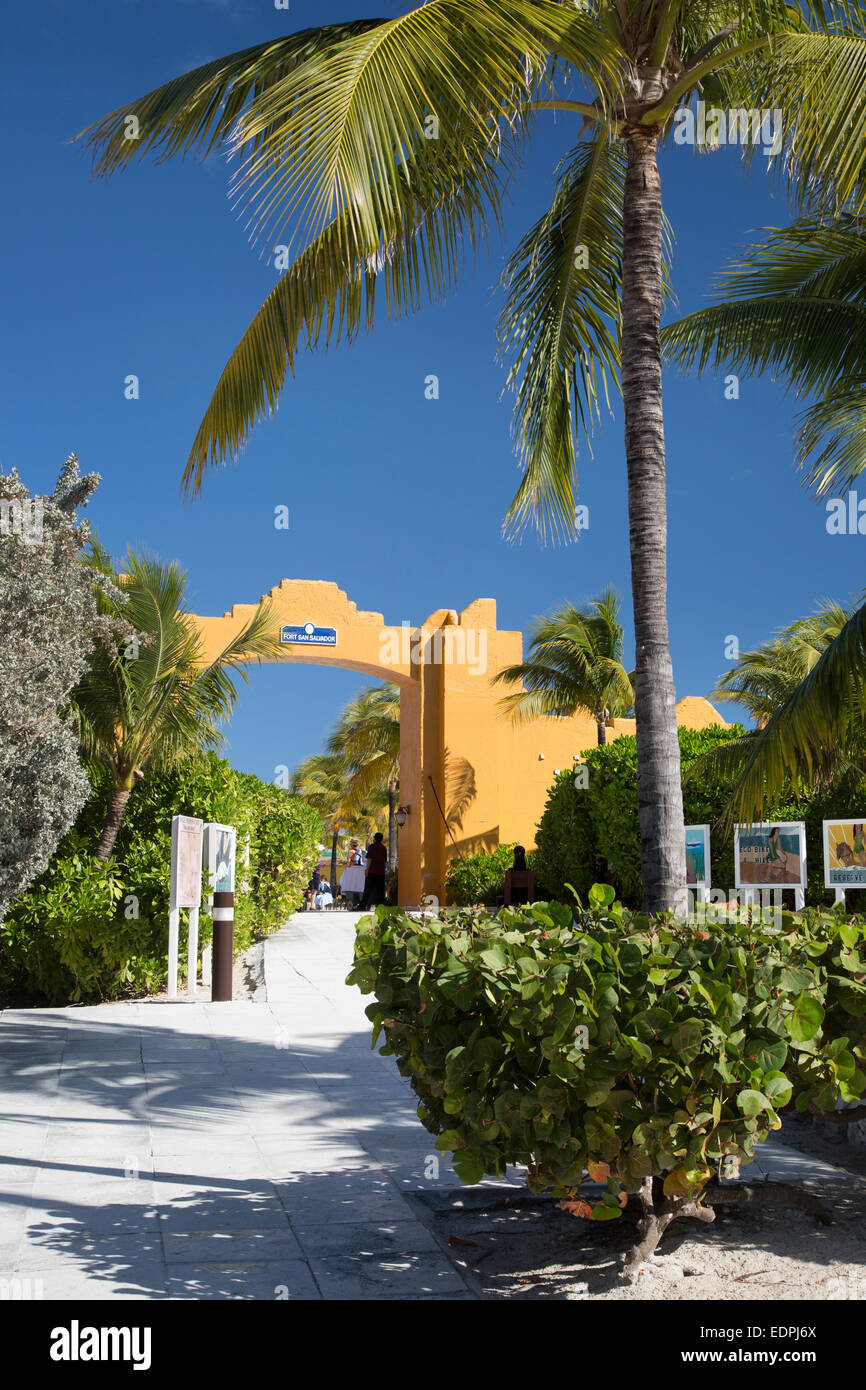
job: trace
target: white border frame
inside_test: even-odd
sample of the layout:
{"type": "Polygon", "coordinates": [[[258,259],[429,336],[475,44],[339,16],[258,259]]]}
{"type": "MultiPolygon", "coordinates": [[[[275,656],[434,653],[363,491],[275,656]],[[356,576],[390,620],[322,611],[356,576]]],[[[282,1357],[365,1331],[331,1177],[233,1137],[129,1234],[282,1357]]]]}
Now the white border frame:
{"type": "Polygon", "coordinates": [[[200,869],[199,874],[199,895],[197,904],[183,904],[189,911],[188,956],[188,994],[194,997],[197,983],[197,951],[202,875],[204,862],[203,823],[199,818],[177,815],[172,818],[171,840],[170,891],[167,994],[171,999],[177,996],[180,905],[177,901],[178,891],[178,850],[181,821],[198,828],[200,869]]]}
{"type": "Polygon", "coordinates": [[[712,886],[711,867],[711,841],[710,836],[711,828],[709,824],[696,824],[683,827],[686,837],[689,831],[695,831],[699,830],[704,832],[705,866],[705,879],[692,884],[687,882],[687,888],[698,891],[710,890],[712,886]]]}
{"type": "Polygon", "coordinates": [[[854,891],[866,889],[866,880],[862,883],[834,883],[830,881],[829,850],[829,829],[830,825],[839,826],[847,826],[862,825],[866,828],[866,814],[862,817],[848,818],[841,817],[825,819],[822,824],[824,863],[825,887],[832,890],[850,890],[854,891]]]}
{"type": "Polygon", "coordinates": [[[213,862],[215,858],[216,838],[218,833],[225,831],[231,832],[233,848],[233,860],[232,891],[237,891],[238,852],[237,837],[237,828],[233,825],[211,822],[204,824],[203,863],[203,877],[206,877],[209,898],[215,890],[213,878],[213,862]]]}
{"type": "Polygon", "coordinates": [[[192,909],[201,906],[201,869],[203,865],[203,845],[202,841],[203,821],[194,817],[177,815],[172,818],[171,843],[170,901],[171,910],[182,908],[192,909]],[[179,860],[178,856],[181,822],[185,823],[185,830],[197,828],[200,853],[199,895],[195,903],[178,901],[179,875],[179,860]]]}
{"type": "Polygon", "coordinates": [[[735,888],[755,892],[765,888],[792,890],[804,894],[807,886],[806,830],[804,822],[765,821],[751,824],[737,823],[734,827],[734,868],[735,888]],[[740,877],[740,836],[742,832],[747,836],[757,832],[770,830],[775,826],[782,832],[798,831],[800,840],[800,880],[796,883],[774,883],[770,884],[750,883],[742,883],[740,877]]]}

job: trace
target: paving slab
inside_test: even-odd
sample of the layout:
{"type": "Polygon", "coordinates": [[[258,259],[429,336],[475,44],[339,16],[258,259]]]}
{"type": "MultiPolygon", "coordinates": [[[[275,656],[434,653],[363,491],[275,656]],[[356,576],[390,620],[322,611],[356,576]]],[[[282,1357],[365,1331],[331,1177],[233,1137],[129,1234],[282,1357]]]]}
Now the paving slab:
{"type": "MultiPolygon", "coordinates": [[[[204,998],[0,1012],[0,1278],[42,1278],[46,1297],[76,1299],[465,1300],[475,1295],[407,1200],[419,1192],[437,1193],[459,1186],[450,1161],[416,1117],[417,1100],[393,1061],[371,1050],[366,997],[346,985],[358,913],[301,913],[263,944],[264,989],[255,1002],[213,1004],[204,998]]],[[[846,1181],[842,1171],[770,1140],[741,1180],[846,1181]]],[[[517,1170],[484,1186],[521,1188],[517,1170]]]]}
{"type": "Polygon", "coordinates": [[[171,1265],[166,1267],[166,1285],[170,1299],[241,1299],[263,1301],[320,1300],[322,1295],[309,1265],[301,1260],[285,1260],[227,1264],[171,1265]]]}
{"type": "Polygon", "coordinates": [[[467,1284],[444,1254],[413,1253],[404,1255],[380,1256],[349,1255],[318,1257],[310,1259],[310,1267],[325,1300],[343,1301],[376,1300],[424,1300],[436,1295],[463,1297],[467,1296],[467,1284]]]}

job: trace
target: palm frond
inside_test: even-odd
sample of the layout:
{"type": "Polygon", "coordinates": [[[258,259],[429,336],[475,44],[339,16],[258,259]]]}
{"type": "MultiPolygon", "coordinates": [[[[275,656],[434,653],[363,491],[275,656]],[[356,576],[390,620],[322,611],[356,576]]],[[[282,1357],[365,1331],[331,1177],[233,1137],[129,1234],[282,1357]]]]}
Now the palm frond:
{"type": "Polygon", "coordinates": [[[596,718],[624,714],[633,702],[633,680],[622,665],[623,631],[619,621],[619,597],[610,586],[595,600],[582,607],[566,604],[551,616],[537,619],[530,633],[529,656],[524,662],[502,668],[491,678],[491,684],[522,685],[522,689],[510,692],[499,704],[517,723],[541,717],[568,717],[583,709],[596,718]]]}
{"type": "Polygon", "coordinates": [[[365,246],[353,241],[349,215],[342,211],[283,273],[227,361],[195,437],[182,479],[186,493],[199,493],[207,470],[238,458],[256,423],[276,411],[289,369],[293,374],[299,349],[353,342],[360,332],[373,326],[378,284],[382,282],[388,316],[396,321],[420,309],[424,296],[437,302],[457,283],[467,252],[476,253],[479,235],[487,236],[488,219],[500,221],[501,177],[498,167],[480,164],[473,178],[453,190],[443,181],[442,192],[425,205],[408,181],[400,187],[402,228],[385,244],[377,233],[365,246]]]}
{"type": "Polygon", "coordinates": [[[850,747],[860,739],[866,708],[866,604],[856,610],[810,671],[761,730],[757,731],[732,795],[730,816],[748,821],[760,816],[765,797],[778,793],[788,778],[810,784],[819,776],[829,776],[848,760],[850,747]]]}
{"type": "MultiPolygon", "coordinates": [[[[850,15],[844,32],[797,32],[797,26],[775,37],[762,55],[745,61],[743,70],[750,87],[749,107],[779,110],[785,120],[782,152],[777,156],[775,167],[798,207],[821,206],[840,211],[847,205],[858,213],[866,209],[866,34],[862,8],[850,15]]],[[[753,159],[757,146],[751,145],[746,153],[753,159]]]]}
{"type": "Polygon", "coordinates": [[[775,637],[754,651],[742,653],[734,665],[719,680],[710,698],[738,703],[761,725],[766,724],[814,668],[832,641],[836,639],[852,615],[851,609],[826,599],[809,617],[798,619],[782,628],[775,637]]]}
{"type": "MultiPolygon", "coordinates": [[[[244,110],[258,110],[274,88],[279,88],[291,72],[317,54],[389,21],[372,19],[316,27],[250,47],[193,69],[101,119],[75,137],[92,156],[94,176],[107,176],[152,152],[160,163],[179,154],[196,153],[204,158],[237,132],[237,124],[244,110]],[[129,118],[135,117],[139,133],[134,134],[129,118]]],[[[257,135],[247,135],[249,151],[261,148],[273,133],[265,123],[257,135]]]]}
{"type": "Polygon", "coordinates": [[[542,534],[575,536],[574,496],[576,461],[580,439],[589,440],[603,398],[609,408],[608,377],[618,385],[622,198],[624,181],[624,152],[599,128],[593,140],[578,146],[560,167],[552,206],[521,241],[502,276],[507,296],[499,321],[500,354],[509,364],[507,386],[516,389],[512,431],[525,476],[506,516],[506,528],[519,531],[532,516],[542,534]]]}
{"type": "Polygon", "coordinates": [[[767,229],[767,239],[748,248],[719,276],[720,303],[692,314],[662,329],[662,341],[667,357],[685,369],[735,366],[739,372],[772,370],[785,376],[788,388],[801,392],[825,391],[839,377],[862,369],[866,355],[866,243],[861,222],[848,215],[829,223],[806,218],[785,229],[767,229]]]}
{"type": "MultiPolygon", "coordinates": [[[[124,574],[114,576],[117,590],[125,602],[113,604],[139,636],[112,649],[98,648],[73,698],[84,754],[112,770],[119,784],[129,783],[147,765],[168,767],[197,749],[218,749],[224,741],[218,725],[229,716],[238,696],[229,672],[242,671],[244,662],[279,654],[280,648],[268,606],[263,604],[214,662],[203,668],[200,636],[191,622],[185,600],[186,578],[180,566],[130,552],[124,562],[124,574]]],[[[110,565],[106,552],[100,548],[93,555],[95,565],[110,565]]],[[[111,610],[113,600],[103,597],[100,603],[111,610]]]]}
{"type": "Polygon", "coordinates": [[[818,497],[852,484],[866,466],[866,238],[863,221],[847,212],[832,220],[801,219],[788,229],[768,229],[767,239],[750,247],[726,269],[719,283],[724,302],[688,316],[663,330],[662,343],[669,358],[687,368],[730,365],[738,371],[779,371],[796,394],[819,393],[822,398],[797,417],[797,464],[818,497]]]}
{"type": "Polygon", "coordinates": [[[407,171],[412,186],[423,188],[429,179],[430,151],[424,128],[430,115],[436,117],[454,188],[500,144],[503,125],[513,135],[527,129],[527,99],[556,48],[587,79],[616,72],[616,56],[608,39],[589,14],[570,11],[551,0],[432,0],[368,31],[316,51],[244,118],[237,142],[240,153],[250,141],[261,141],[243,160],[238,180],[256,236],[289,226],[306,242],[342,212],[347,213],[355,244],[366,247],[384,233],[387,241],[400,231],[400,189],[407,171]]]}
{"type": "MultiPolygon", "coordinates": [[[[866,469],[866,372],[840,376],[819,401],[797,417],[797,463],[806,475],[804,481],[820,499],[831,492],[845,491],[850,488],[866,469]]],[[[864,349],[864,367],[866,367],[866,349],[864,349]]]]}

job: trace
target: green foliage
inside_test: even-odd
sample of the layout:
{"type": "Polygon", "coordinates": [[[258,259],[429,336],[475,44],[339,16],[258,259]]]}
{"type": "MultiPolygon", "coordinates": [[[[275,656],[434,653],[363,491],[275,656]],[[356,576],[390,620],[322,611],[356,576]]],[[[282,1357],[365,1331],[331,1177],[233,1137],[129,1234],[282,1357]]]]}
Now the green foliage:
{"type": "MultiPolygon", "coordinates": [[[[582,754],[589,774],[586,788],[575,788],[573,771],[563,772],[551,788],[537,832],[536,870],[550,893],[560,901],[573,901],[569,883],[584,902],[591,883],[600,876],[611,881],[625,904],[641,905],[641,859],[636,778],[637,756],[635,736],[624,736],[582,754]]],[[[823,887],[822,819],[855,814],[862,795],[853,776],[839,779],[832,788],[798,801],[792,790],[768,803],[763,818],[770,821],[805,820],[807,835],[808,896],[813,903],[829,903],[833,898],[823,887]]],[[[710,824],[713,883],[726,890],[734,886],[733,831],[719,828],[730,794],[734,774],[708,765],[699,778],[682,782],[685,824],[710,824]]],[[[706,751],[744,735],[742,725],[728,728],[712,727],[702,730],[678,729],[683,773],[706,751]]]]}
{"type": "Polygon", "coordinates": [[[583,1213],[598,1219],[617,1218],[626,1200],[650,1175],[663,1178],[666,1195],[697,1196],[727,1157],[747,1162],[787,1108],[833,1110],[837,1096],[854,1101],[866,1092],[866,930],[862,919],[835,912],[783,913],[781,930],[729,921],[698,932],[693,927],[625,911],[608,885],[592,886],[589,910],[578,922],[561,902],[503,911],[500,916],[460,911],[419,922],[401,911],[382,909],[359,923],[354,965],[347,982],[376,997],[366,1010],[383,1055],[392,1055],[419,1097],[418,1115],[467,1184],[505,1171],[506,1163],[525,1165],[530,1189],[573,1198],[587,1171],[608,1190],[583,1213]]]}
{"type": "MultiPolygon", "coordinates": [[[[68,709],[70,692],[81,677],[98,641],[112,640],[112,627],[98,616],[94,575],[81,557],[90,532],[86,521],[78,521],[78,512],[95,492],[100,476],[81,473],[76,455],[68,457],[52,495],[31,495],[15,471],[0,475],[0,768],[0,920],[9,904],[42,872],[87,799],[88,783],[68,709]]],[[[110,581],[102,581],[107,592],[112,592],[110,581]]]]}
{"type": "Polygon", "coordinates": [[[504,844],[489,852],[482,852],[453,859],[448,864],[446,883],[449,901],[459,906],[480,905],[495,906],[497,897],[502,896],[506,871],[512,866],[514,844],[504,844]]]}
{"type": "MultiPolygon", "coordinates": [[[[322,825],[316,812],[288,793],[234,769],[212,752],[188,759],[172,772],[150,774],[133,789],[112,857],[102,867],[90,861],[101,830],[111,789],[110,775],[94,773],[92,796],[46,872],[14,906],[0,932],[0,951],[7,985],[23,998],[43,998],[52,1004],[105,998],[162,988],[166,981],[169,898],[171,819],[177,813],[236,826],[238,851],[234,941],[238,953],[283,923],[298,906],[316,855],[322,825]],[[247,835],[250,841],[250,870],[242,862],[247,835]]],[[[200,923],[200,946],[211,938],[211,921],[203,912],[200,923]]],[[[187,913],[181,913],[181,941],[187,913]]]]}
{"type": "Polygon", "coordinates": [[[572,888],[584,902],[591,885],[604,871],[598,859],[595,828],[590,808],[587,789],[579,790],[574,787],[574,773],[570,770],[558,776],[549,791],[545,809],[538,827],[534,854],[536,870],[545,884],[549,894],[560,901],[573,902],[572,888]]]}
{"type": "Polygon", "coordinates": [[[14,904],[2,928],[2,952],[7,983],[14,982],[24,995],[36,995],[56,1004],[108,998],[130,991],[145,992],[164,984],[166,973],[166,924],[159,930],[149,917],[126,920],[122,901],[127,890],[118,864],[96,864],[81,837],[72,831],[64,843],[64,853],[58,854],[31,889],[14,904]]]}
{"type": "Polygon", "coordinates": [[[225,741],[220,726],[230,716],[238,697],[232,674],[249,681],[245,666],[251,659],[277,659],[281,654],[279,634],[267,603],[260,604],[250,619],[212,660],[205,662],[203,637],[191,619],[186,597],[187,575],[176,562],[169,564],[129,551],[119,574],[102,545],[92,543],[92,564],[108,578],[110,586],[97,597],[101,614],[116,623],[122,612],[136,630],[134,641],[107,642],[94,651],[85,674],[71,695],[86,761],[109,772],[121,803],[112,801],[95,855],[104,862],[112,853],[129,791],[150,771],[171,771],[197,752],[220,749],[225,741]]]}

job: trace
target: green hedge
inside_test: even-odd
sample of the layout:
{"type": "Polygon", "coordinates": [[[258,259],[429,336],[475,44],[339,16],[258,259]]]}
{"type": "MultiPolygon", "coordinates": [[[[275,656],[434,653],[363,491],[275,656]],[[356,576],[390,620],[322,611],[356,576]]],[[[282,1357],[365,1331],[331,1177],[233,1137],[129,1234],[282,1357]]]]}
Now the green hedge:
{"type": "MultiPolygon", "coordinates": [[[[635,736],[624,736],[582,755],[588,771],[588,786],[575,788],[573,770],[561,774],[551,788],[536,835],[535,868],[550,895],[562,902],[571,900],[570,883],[584,903],[591,884],[600,879],[612,884],[626,905],[641,905],[640,844],[636,776],[637,757],[635,736]]],[[[764,819],[772,822],[805,820],[807,840],[808,901],[815,905],[832,903],[833,895],[824,888],[822,820],[826,818],[857,815],[866,797],[853,778],[840,780],[828,793],[798,802],[792,793],[768,804],[764,819]]],[[[733,832],[722,833],[717,827],[729,797],[730,781],[707,773],[683,783],[685,824],[711,824],[712,884],[726,891],[734,886],[733,832]]],[[[727,730],[715,726],[699,731],[678,729],[683,772],[705,751],[746,732],[738,724],[727,730]]]]}
{"type": "MultiPolygon", "coordinates": [[[[298,906],[315,860],[321,833],[321,818],[304,802],[247,774],[242,774],[212,753],[188,759],[176,772],[147,774],[132,792],[112,857],[105,866],[95,864],[91,856],[103,826],[109,789],[96,777],[92,796],[46,871],[10,910],[0,930],[0,964],[6,997],[55,1004],[111,998],[130,992],[151,992],[165,986],[167,975],[167,935],[172,815],[183,814],[237,826],[238,855],[235,914],[235,945],[238,952],[283,923],[298,906]],[[247,835],[251,838],[248,875],[241,860],[247,835]]],[[[202,914],[200,945],[210,941],[211,919],[202,914]]],[[[181,938],[188,914],[182,913],[181,938]]]]}
{"type": "Polygon", "coordinates": [[[376,997],[366,1010],[383,1055],[392,1055],[420,1098],[419,1116],[466,1183],[505,1173],[506,1164],[526,1165],[529,1187],[574,1199],[586,1172],[606,1187],[580,1214],[602,1219],[618,1218],[627,1197],[652,1177],[663,1179],[665,1197],[696,1200],[727,1159],[748,1161],[787,1108],[833,1110],[837,1096],[858,1101],[866,1089],[866,927],[838,911],[782,915],[781,930],[736,922],[713,925],[706,931],[622,910],[609,887],[595,885],[589,896],[594,908],[577,922],[564,904],[552,903],[491,914],[459,911],[421,922],[400,911],[382,909],[360,922],[350,983],[376,997]]]}
{"type": "Polygon", "coordinates": [[[504,890],[505,873],[511,867],[513,860],[514,844],[503,844],[489,852],[481,852],[452,859],[448,864],[446,886],[449,902],[456,905],[483,905],[494,906],[504,890]]]}

